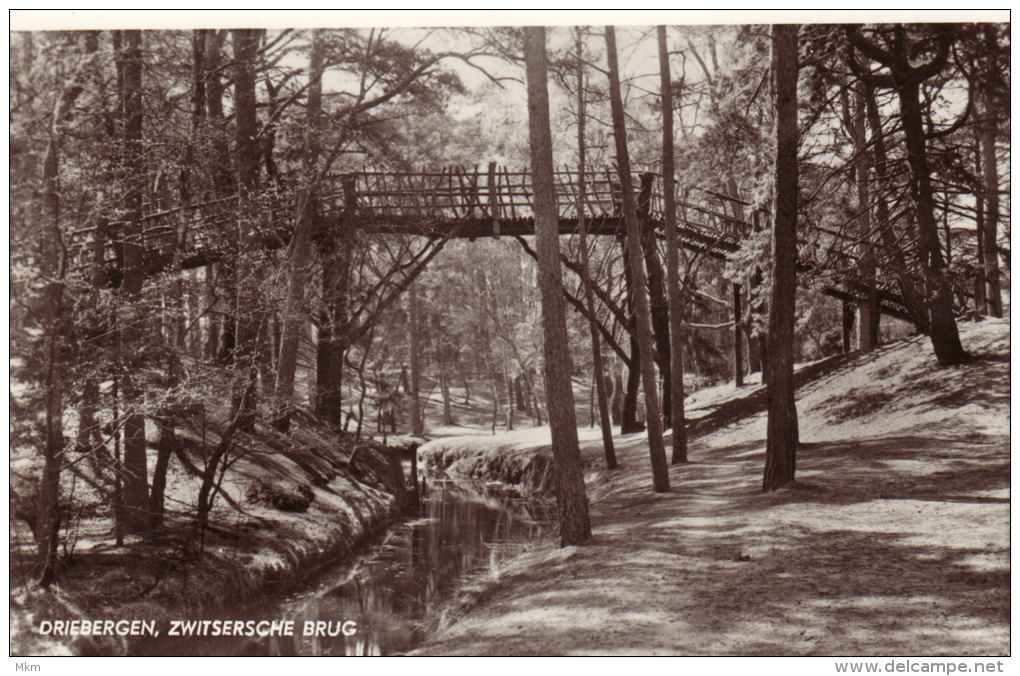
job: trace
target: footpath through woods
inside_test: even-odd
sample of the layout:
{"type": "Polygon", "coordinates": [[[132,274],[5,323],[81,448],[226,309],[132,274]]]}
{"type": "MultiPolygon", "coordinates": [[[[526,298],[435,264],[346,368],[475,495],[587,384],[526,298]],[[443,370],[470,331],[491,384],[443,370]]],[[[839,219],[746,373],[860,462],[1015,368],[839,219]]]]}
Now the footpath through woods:
{"type": "MultiPolygon", "coordinates": [[[[621,467],[611,472],[601,469],[601,447],[593,436],[583,446],[594,536],[590,545],[560,549],[546,540],[492,575],[475,580],[448,611],[449,623],[417,653],[435,655],[673,654],[729,655],[1001,655],[1009,653],[1009,320],[988,320],[961,326],[962,340],[976,359],[961,366],[939,369],[923,336],[800,367],[797,394],[801,441],[796,486],[764,495],[760,490],[765,438],[764,391],[754,384],[735,393],[732,386],[697,393],[688,400],[692,426],[691,464],[671,467],[672,493],[653,494],[644,435],[617,438],[621,467]]],[[[435,463],[451,447],[463,456],[473,444],[465,440],[439,440],[420,451],[435,463]]],[[[522,443],[515,444],[514,454],[528,454],[522,443]]],[[[541,443],[533,443],[529,454],[542,453],[541,443]]]]}

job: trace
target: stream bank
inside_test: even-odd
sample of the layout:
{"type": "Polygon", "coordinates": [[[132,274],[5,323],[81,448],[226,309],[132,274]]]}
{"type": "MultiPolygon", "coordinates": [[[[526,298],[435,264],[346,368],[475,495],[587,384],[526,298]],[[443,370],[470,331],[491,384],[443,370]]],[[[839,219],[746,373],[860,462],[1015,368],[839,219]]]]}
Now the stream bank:
{"type": "Polygon", "coordinates": [[[206,628],[197,622],[179,628],[191,637],[162,637],[133,643],[131,655],[330,656],[401,655],[414,648],[430,636],[443,621],[449,598],[481,580],[498,579],[504,562],[514,558],[554,527],[553,506],[545,501],[490,494],[484,486],[460,481],[432,480],[427,497],[393,523],[354,556],[331,563],[284,594],[275,595],[249,607],[222,608],[202,617],[211,623],[206,628]],[[242,635],[223,636],[224,617],[242,625],[242,635]],[[292,623],[281,632],[273,633],[273,623],[292,623]]]}
{"type": "MultiPolygon", "coordinates": [[[[285,435],[262,423],[238,439],[205,533],[196,530],[194,516],[198,485],[197,471],[208,448],[218,443],[225,425],[210,416],[180,420],[174,434],[182,447],[168,471],[164,527],[150,536],[126,535],[123,547],[114,543],[112,514],[104,497],[66,472],[65,496],[71,547],[64,551],[57,583],[42,591],[32,583],[33,537],[25,522],[11,520],[11,652],[15,655],[120,655],[132,653],[136,638],[121,636],[69,636],[45,631],[43,623],[129,619],[151,622],[165,634],[171,619],[196,619],[217,609],[243,607],[295,587],[325,567],[346,559],[403,513],[411,501],[401,460],[413,449],[391,448],[376,442],[331,433],[312,417],[300,418],[285,435]]],[[[12,470],[29,478],[34,472],[29,460],[12,459],[12,470]]],[[[149,466],[153,467],[158,437],[149,430],[149,466]]],[[[12,486],[12,504],[17,500],[16,486],[12,486]]]]}

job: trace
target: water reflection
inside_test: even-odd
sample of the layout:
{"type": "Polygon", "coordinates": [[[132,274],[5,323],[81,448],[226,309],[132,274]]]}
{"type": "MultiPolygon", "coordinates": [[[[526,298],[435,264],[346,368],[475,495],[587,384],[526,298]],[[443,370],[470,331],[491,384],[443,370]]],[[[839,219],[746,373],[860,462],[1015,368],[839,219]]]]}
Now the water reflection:
{"type": "MultiPolygon", "coordinates": [[[[176,639],[175,654],[257,655],[389,655],[405,653],[421,643],[437,621],[442,608],[468,574],[498,576],[501,562],[520,553],[527,541],[551,532],[554,506],[548,503],[514,498],[496,498],[443,481],[433,483],[418,513],[391,529],[387,536],[352,563],[325,572],[300,592],[244,612],[243,619],[294,619],[293,637],[176,639]]],[[[158,651],[166,655],[168,644],[158,651]]]]}

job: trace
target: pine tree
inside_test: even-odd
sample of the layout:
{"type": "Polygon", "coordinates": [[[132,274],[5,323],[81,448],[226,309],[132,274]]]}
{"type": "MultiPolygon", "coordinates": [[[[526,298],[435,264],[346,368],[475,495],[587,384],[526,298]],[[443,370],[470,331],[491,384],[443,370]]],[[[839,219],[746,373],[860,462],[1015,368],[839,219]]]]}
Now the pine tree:
{"type": "Polygon", "coordinates": [[[525,28],[525,49],[529,118],[529,133],[539,268],[539,285],[542,302],[542,317],[546,390],[552,437],[561,546],[583,543],[592,536],[577,434],[576,417],[569,368],[570,361],[568,347],[558,233],[558,210],[553,171],[547,76],[546,36],[544,27],[525,28]]]}
{"type": "Polygon", "coordinates": [[[796,234],[798,195],[798,130],[797,125],[798,25],[774,25],[772,29],[772,75],[775,94],[776,132],[773,234],[772,239],[772,295],[768,329],[767,392],[768,411],[766,453],[763,487],[768,492],[794,481],[798,430],[793,381],[795,296],[797,252],[796,234]]]}

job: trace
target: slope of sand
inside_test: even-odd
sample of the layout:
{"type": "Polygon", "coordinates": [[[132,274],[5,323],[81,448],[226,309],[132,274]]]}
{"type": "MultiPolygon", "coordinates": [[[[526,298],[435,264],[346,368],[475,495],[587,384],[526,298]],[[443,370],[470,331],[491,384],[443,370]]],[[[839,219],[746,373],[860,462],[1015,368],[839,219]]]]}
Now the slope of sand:
{"type": "MultiPolygon", "coordinates": [[[[720,388],[691,397],[691,464],[671,467],[672,493],[652,493],[646,440],[641,434],[617,438],[621,467],[611,472],[600,470],[601,445],[596,437],[583,442],[595,538],[588,546],[559,548],[552,541],[542,542],[492,576],[476,579],[449,611],[450,622],[417,652],[434,655],[677,654],[720,655],[1000,655],[1009,653],[1009,327],[1007,319],[960,325],[964,345],[977,359],[963,366],[939,369],[923,337],[888,345],[872,353],[847,355],[803,367],[797,392],[802,447],[798,451],[797,486],[768,494],[760,492],[766,419],[761,388],[720,388]]],[[[462,441],[441,442],[461,450],[485,444],[462,441]]],[[[532,451],[540,453],[548,437],[535,436],[532,451]]],[[[514,453],[522,453],[526,439],[513,439],[514,453]]]]}

